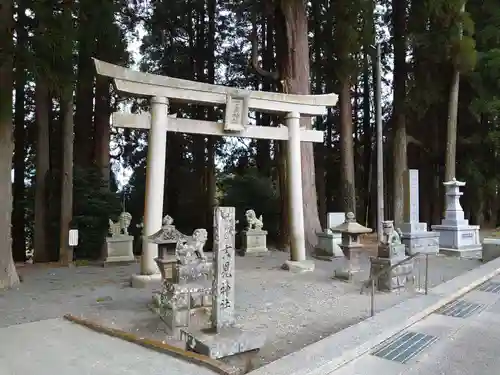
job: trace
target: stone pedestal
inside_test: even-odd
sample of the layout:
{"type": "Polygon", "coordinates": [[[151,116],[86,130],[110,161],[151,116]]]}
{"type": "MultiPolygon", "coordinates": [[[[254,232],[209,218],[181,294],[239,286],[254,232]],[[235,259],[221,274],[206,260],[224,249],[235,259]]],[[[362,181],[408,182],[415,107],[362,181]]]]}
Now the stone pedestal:
{"type": "Polygon", "coordinates": [[[405,259],[405,246],[401,241],[399,233],[394,230],[394,226],[392,221],[382,221],[383,235],[382,240],[378,246],[378,257],[371,257],[370,278],[374,279],[376,287],[380,291],[394,291],[405,287],[407,282],[413,279],[413,259],[397,266],[396,265],[405,259]]]}
{"type": "Polygon", "coordinates": [[[103,263],[104,265],[130,263],[135,262],[135,258],[133,252],[133,236],[123,235],[120,235],[112,237],[106,237],[106,253],[104,257],[103,263]]]}
{"type": "Polygon", "coordinates": [[[335,270],[334,274],[334,278],[346,281],[351,281],[354,274],[361,270],[360,263],[360,259],[363,245],[359,244],[354,246],[350,245],[339,245],[343,253],[344,257],[343,263],[340,269],[335,270]]]}
{"type": "Polygon", "coordinates": [[[412,255],[417,253],[426,254],[435,254],[439,253],[439,240],[440,236],[439,232],[429,231],[423,231],[421,232],[405,233],[404,231],[402,234],[402,242],[406,247],[406,251],[407,255],[412,255]]]}
{"type": "MultiPolygon", "coordinates": [[[[402,264],[383,274],[375,280],[375,285],[379,291],[395,291],[405,287],[408,281],[410,281],[413,277],[413,262],[411,262],[402,264]]],[[[373,257],[371,260],[371,265],[370,274],[375,275],[382,271],[382,269],[386,269],[393,266],[405,258],[403,257],[398,259],[396,258],[377,258],[373,257]]]]}
{"type": "Polygon", "coordinates": [[[327,214],[327,226],[323,232],[317,232],[317,244],[315,248],[315,256],[319,258],[333,258],[345,256],[344,255],[339,245],[341,244],[341,233],[337,232],[333,232],[331,228],[336,227],[344,222],[345,218],[345,213],[341,212],[331,212],[327,214]]]}
{"type": "Polygon", "coordinates": [[[268,252],[266,241],[268,231],[263,230],[246,230],[241,232],[242,240],[242,244],[241,255],[257,255],[262,254],[268,252]]]}
{"type": "Polygon", "coordinates": [[[480,242],[479,231],[480,227],[477,225],[469,225],[469,221],[464,218],[464,213],[459,200],[460,196],[464,194],[458,188],[465,186],[465,182],[461,182],[454,179],[451,181],[443,183],[446,188],[446,210],[445,217],[440,225],[435,225],[431,228],[440,233],[439,243],[440,245],[440,252],[446,255],[455,256],[466,258],[482,258],[482,246],[480,242]]]}
{"type": "Polygon", "coordinates": [[[329,233],[325,232],[319,232],[315,235],[317,235],[317,244],[315,248],[315,255],[320,256],[328,257],[332,258],[345,256],[342,250],[339,245],[341,242],[341,235],[337,233],[329,233]]]}
{"type": "Polygon", "coordinates": [[[212,277],[213,263],[199,259],[187,264],[182,264],[176,263],[172,265],[172,276],[164,279],[162,291],[153,297],[153,310],[161,316],[163,321],[173,330],[175,334],[180,334],[180,329],[189,327],[191,320],[196,319],[196,326],[209,327],[212,301],[212,277]]]}
{"type": "Polygon", "coordinates": [[[500,257],[500,238],[484,238],[483,242],[482,257],[482,261],[484,262],[488,262],[497,258],[500,257]]]}

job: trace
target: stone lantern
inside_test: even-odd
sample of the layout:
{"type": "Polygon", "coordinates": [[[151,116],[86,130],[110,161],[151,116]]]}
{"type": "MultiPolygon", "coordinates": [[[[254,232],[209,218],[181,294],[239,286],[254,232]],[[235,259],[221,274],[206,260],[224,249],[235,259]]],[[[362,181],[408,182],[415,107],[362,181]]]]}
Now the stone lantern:
{"type": "Polygon", "coordinates": [[[341,233],[341,242],[339,246],[341,248],[345,258],[344,266],[340,270],[336,270],[334,277],[345,280],[352,280],[352,275],[360,270],[359,257],[360,259],[360,253],[363,248],[363,246],[360,241],[360,236],[363,234],[371,233],[372,229],[363,226],[356,222],[354,213],[348,212],[345,217],[345,222],[335,227],[331,228],[332,232],[337,233],[341,233]]]}
{"type": "Polygon", "coordinates": [[[162,281],[173,278],[173,268],[177,261],[175,252],[178,241],[187,241],[188,237],[176,229],[173,223],[173,219],[167,215],[163,220],[162,228],[159,231],[148,237],[149,241],[158,244],[158,255],[155,261],[161,273],[162,281]]]}

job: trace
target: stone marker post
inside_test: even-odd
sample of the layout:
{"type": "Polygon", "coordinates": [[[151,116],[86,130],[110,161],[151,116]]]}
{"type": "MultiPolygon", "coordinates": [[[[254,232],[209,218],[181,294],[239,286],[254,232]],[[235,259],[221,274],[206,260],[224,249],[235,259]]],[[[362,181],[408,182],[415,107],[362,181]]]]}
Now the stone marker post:
{"type": "Polygon", "coordinates": [[[406,245],[406,254],[411,255],[417,253],[430,254],[439,252],[439,233],[427,231],[427,224],[424,222],[420,222],[419,211],[419,171],[415,169],[410,169],[406,171],[404,178],[404,222],[401,226],[401,230],[402,234],[401,239],[402,243],[406,245]]]}
{"type": "Polygon", "coordinates": [[[218,331],[223,328],[234,325],[234,276],[235,234],[235,207],[220,207],[215,210],[214,225],[214,265],[215,269],[213,282],[212,325],[218,331]]]}
{"type": "Polygon", "coordinates": [[[235,207],[216,207],[214,214],[214,268],[211,328],[199,330],[186,329],[181,331],[183,338],[186,342],[186,349],[215,358],[221,358],[259,349],[265,344],[265,335],[259,332],[245,331],[235,326],[234,310],[235,306],[235,284],[234,280],[235,266],[235,207]]]}

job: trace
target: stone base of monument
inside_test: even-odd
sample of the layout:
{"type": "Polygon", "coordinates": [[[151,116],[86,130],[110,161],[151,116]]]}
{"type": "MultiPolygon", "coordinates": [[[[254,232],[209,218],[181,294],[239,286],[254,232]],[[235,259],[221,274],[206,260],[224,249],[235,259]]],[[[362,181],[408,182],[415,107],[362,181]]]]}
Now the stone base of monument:
{"type": "Polygon", "coordinates": [[[195,352],[209,357],[214,359],[218,359],[248,352],[258,350],[264,346],[266,338],[264,333],[253,331],[244,331],[236,327],[228,327],[217,330],[213,328],[198,330],[181,330],[181,340],[186,341],[186,350],[195,352]]]}
{"type": "Polygon", "coordinates": [[[473,246],[463,247],[459,249],[450,248],[446,248],[440,247],[440,254],[448,256],[457,257],[467,259],[482,259],[482,245],[477,246],[473,246]]]}
{"type": "Polygon", "coordinates": [[[162,301],[163,297],[161,293],[157,293],[153,296],[153,300],[150,309],[155,313],[160,316],[163,322],[171,329],[174,336],[180,337],[181,329],[184,329],[192,325],[196,327],[209,327],[211,323],[211,313],[212,299],[209,295],[206,288],[195,294],[196,290],[192,289],[193,293],[184,298],[175,296],[178,300],[182,300],[183,304],[175,304],[162,301]]]}
{"type": "Polygon", "coordinates": [[[325,258],[331,258],[343,257],[344,255],[340,247],[341,239],[341,234],[337,233],[317,232],[317,238],[318,242],[315,248],[315,252],[314,256],[320,259],[325,258]]]}
{"type": "Polygon", "coordinates": [[[406,255],[412,255],[417,253],[426,254],[439,254],[439,243],[440,233],[432,231],[420,231],[418,232],[413,232],[407,233],[403,232],[401,238],[401,242],[405,245],[406,249],[406,255]]]}
{"type": "MultiPolygon", "coordinates": [[[[379,291],[395,291],[404,288],[408,282],[410,282],[413,278],[413,260],[408,261],[408,262],[395,267],[392,270],[382,274],[374,283],[379,291]]],[[[370,277],[371,277],[379,273],[383,270],[393,266],[405,258],[404,257],[394,258],[384,258],[372,257],[371,260],[370,277]]]]}
{"type": "Polygon", "coordinates": [[[480,242],[479,231],[480,226],[474,225],[461,225],[457,226],[439,225],[433,225],[432,229],[440,233],[440,238],[439,242],[440,246],[440,253],[445,255],[466,258],[476,258],[481,259],[482,255],[482,246],[480,242]]]}
{"type": "Polygon", "coordinates": [[[353,275],[361,271],[360,259],[363,248],[363,245],[351,246],[340,245],[344,256],[343,263],[340,269],[335,270],[333,278],[338,279],[344,281],[352,281],[353,275]]]}
{"type": "Polygon", "coordinates": [[[133,236],[123,235],[113,237],[106,237],[106,252],[104,255],[103,264],[104,266],[112,264],[129,264],[135,262],[135,257],[133,253],[133,236]]]}
{"type": "Polygon", "coordinates": [[[294,273],[313,272],[315,268],[315,263],[311,260],[297,261],[288,260],[280,267],[284,270],[294,273]]]}
{"type": "Polygon", "coordinates": [[[150,275],[135,274],[131,276],[131,279],[130,284],[132,288],[146,288],[150,286],[160,286],[162,281],[162,278],[160,272],[150,275]]]}
{"type": "Polygon", "coordinates": [[[500,238],[484,238],[483,242],[482,257],[482,261],[484,262],[488,262],[495,259],[500,257],[500,238]]]}
{"type": "Polygon", "coordinates": [[[250,230],[248,231],[244,231],[241,233],[242,243],[242,248],[239,253],[243,256],[257,255],[261,255],[268,252],[266,241],[268,231],[262,230],[250,230]]]}

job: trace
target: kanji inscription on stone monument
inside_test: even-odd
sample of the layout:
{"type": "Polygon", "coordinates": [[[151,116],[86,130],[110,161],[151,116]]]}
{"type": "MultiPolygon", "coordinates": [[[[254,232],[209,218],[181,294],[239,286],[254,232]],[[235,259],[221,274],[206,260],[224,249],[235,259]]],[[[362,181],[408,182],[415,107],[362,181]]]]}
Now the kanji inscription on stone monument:
{"type": "Polygon", "coordinates": [[[248,96],[231,94],[227,94],[226,103],[225,117],[224,130],[229,131],[237,132],[245,130],[246,125],[248,125],[248,96]]]}
{"type": "Polygon", "coordinates": [[[222,328],[234,325],[234,267],[235,244],[235,207],[216,207],[214,214],[214,253],[215,272],[213,284],[212,326],[218,330],[222,328]]]}
{"type": "Polygon", "coordinates": [[[405,179],[405,222],[410,223],[419,223],[419,179],[418,170],[411,169],[406,172],[405,179]]]}

